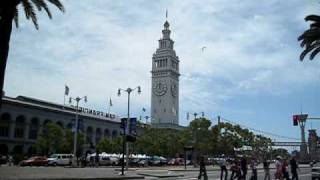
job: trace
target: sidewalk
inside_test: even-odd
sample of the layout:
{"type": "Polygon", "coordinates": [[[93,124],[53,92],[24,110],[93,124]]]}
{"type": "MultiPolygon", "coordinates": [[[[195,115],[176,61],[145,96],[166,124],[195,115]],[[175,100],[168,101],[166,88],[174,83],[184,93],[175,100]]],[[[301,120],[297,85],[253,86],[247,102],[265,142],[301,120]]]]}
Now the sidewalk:
{"type": "Polygon", "coordinates": [[[75,168],[53,167],[21,167],[13,166],[15,167],[10,167],[0,166],[0,180],[78,180],[76,179],[85,180],[98,180],[121,179],[144,179],[144,176],[136,174],[135,172],[128,172],[123,176],[120,175],[119,172],[114,171],[114,169],[104,168],[75,168]]]}

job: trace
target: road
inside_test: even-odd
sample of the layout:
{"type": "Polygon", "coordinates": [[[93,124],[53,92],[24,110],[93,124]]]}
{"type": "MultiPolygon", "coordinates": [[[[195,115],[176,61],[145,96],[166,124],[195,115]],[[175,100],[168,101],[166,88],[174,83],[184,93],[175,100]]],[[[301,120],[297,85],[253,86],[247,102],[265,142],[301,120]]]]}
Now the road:
{"type": "MultiPolygon", "coordinates": [[[[186,180],[196,180],[199,172],[195,171],[187,171],[185,172],[176,172],[176,174],[182,174],[185,176],[179,177],[166,178],[162,178],[160,179],[173,180],[181,179],[186,180]]],[[[299,179],[302,180],[310,180],[311,178],[311,169],[309,168],[303,168],[302,168],[300,173],[299,171],[299,179]]],[[[206,174],[208,174],[208,179],[211,180],[219,180],[220,178],[220,172],[218,171],[210,171],[206,174]]],[[[258,180],[263,180],[264,178],[264,174],[263,170],[259,170],[258,173],[258,180]]],[[[159,179],[161,178],[145,176],[145,179],[150,179],[148,180],[155,179],[159,179]]],[[[274,170],[271,170],[271,179],[274,179],[273,174],[274,174],[274,170]]],[[[247,179],[250,179],[251,175],[250,171],[247,176],[247,179]]],[[[229,175],[228,180],[229,180],[230,176],[230,171],[228,175],[229,175]]],[[[290,176],[291,178],[291,173],[290,176]]]]}

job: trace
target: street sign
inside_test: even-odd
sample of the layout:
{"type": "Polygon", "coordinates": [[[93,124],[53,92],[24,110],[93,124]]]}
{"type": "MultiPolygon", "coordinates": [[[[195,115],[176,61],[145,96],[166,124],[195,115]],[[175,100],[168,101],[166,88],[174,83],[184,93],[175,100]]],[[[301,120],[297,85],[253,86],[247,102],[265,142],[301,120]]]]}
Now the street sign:
{"type": "MultiPolygon", "coordinates": [[[[84,128],[83,119],[78,119],[78,133],[79,131],[84,132],[84,128]]],[[[71,123],[72,125],[72,132],[75,132],[75,119],[72,119],[71,123]]]]}
{"type": "Polygon", "coordinates": [[[136,130],[137,122],[137,118],[130,118],[130,128],[129,126],[130,130],[129,128],[129,134],[136,135],[137,134],[136,130]]]}

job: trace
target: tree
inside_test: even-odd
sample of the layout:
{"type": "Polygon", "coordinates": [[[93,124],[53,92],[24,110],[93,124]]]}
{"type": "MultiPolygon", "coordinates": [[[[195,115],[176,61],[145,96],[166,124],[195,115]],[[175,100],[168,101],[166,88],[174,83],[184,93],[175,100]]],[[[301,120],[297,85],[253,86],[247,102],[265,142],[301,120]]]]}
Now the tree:
{"type": "Polygon", "coordinates": [[[100,152],[112,152],[112,148],[111,144],[113,143],[108,139],[110,138],[102,138],[96,146],[97,150],[100,152]]]}
{"type": "Polygon", "coordinates": [[[312,21],[312,23],[310,25],[310,29],[306,30],[303,34],[298,37],[298,41],[301,41],[300,47],[305,48],[302,52],[300,56],[300,61],[303,61],[304,57],[309,53],[311,53],[309,59],[312,60],[313,60],[316,55],[320,52],[320,16],[316,15],[310,15],[306,17],[305,16],[305,21],[312,21]]]}
{"type": "MultiPolygon", "coordinates": [[[[17,5],[22,4],[27,20],[31,19],[36,29],[38,29],[37,16],[35,12],[35,6],[38,11],[45,10],[47,14],[51,20],[52,16],[48,7],[47,2],[48,2],[54,5],[63,12],[65,11],[64,7],[59,0],[1,0],[0,3],[0,89],[3,93],[4,78],[7,61],[9,50],[9,46],[12,29],[12,25],[13,19],[18,27],[18,12],[17,5]]],[[[2,103],[2,94],[0,97],[0,108],[2,103]]]]}
{"type": "MultiPolygon", "coordinates": [[[[73,153],[74,135],[74,134],[71,130],[62,128],[62,127],[54,123],[49,123],[44,127],[45,131],[41,134],[36,143],[36,146],[41,153],[47,155],[53,153],[73,153]]],[[[84,136],[82,133],[78,133],[77,140],[77,156],[81,155],[82,153],[82,148],[85,141],[84,140],[84,136]]]]}

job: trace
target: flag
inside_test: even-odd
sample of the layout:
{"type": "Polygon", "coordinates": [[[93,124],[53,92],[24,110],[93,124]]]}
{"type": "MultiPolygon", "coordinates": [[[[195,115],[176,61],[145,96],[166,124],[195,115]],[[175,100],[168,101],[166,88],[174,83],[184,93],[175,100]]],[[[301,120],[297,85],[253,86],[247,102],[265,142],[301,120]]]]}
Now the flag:
{"type": "Polygon", "coordinates": [[[113,106],[111,98],[110,98],[109,102],[109,106],[113,106]]]}
{"type": "Polygon", "coordinates": [[[168,17],[168,10],[166,8],[166,20],[168,17]]]}
{"type": "Polygon", "coordinates": [[[141,111],[146,112],[146,109],[144,108],[141,109],[143,110],[141,111]]]}
{"type": "Polygon", "coordinates": [[[66,84],[65,87],[65,95],[69,95],[69,88],[66,84]]]}

